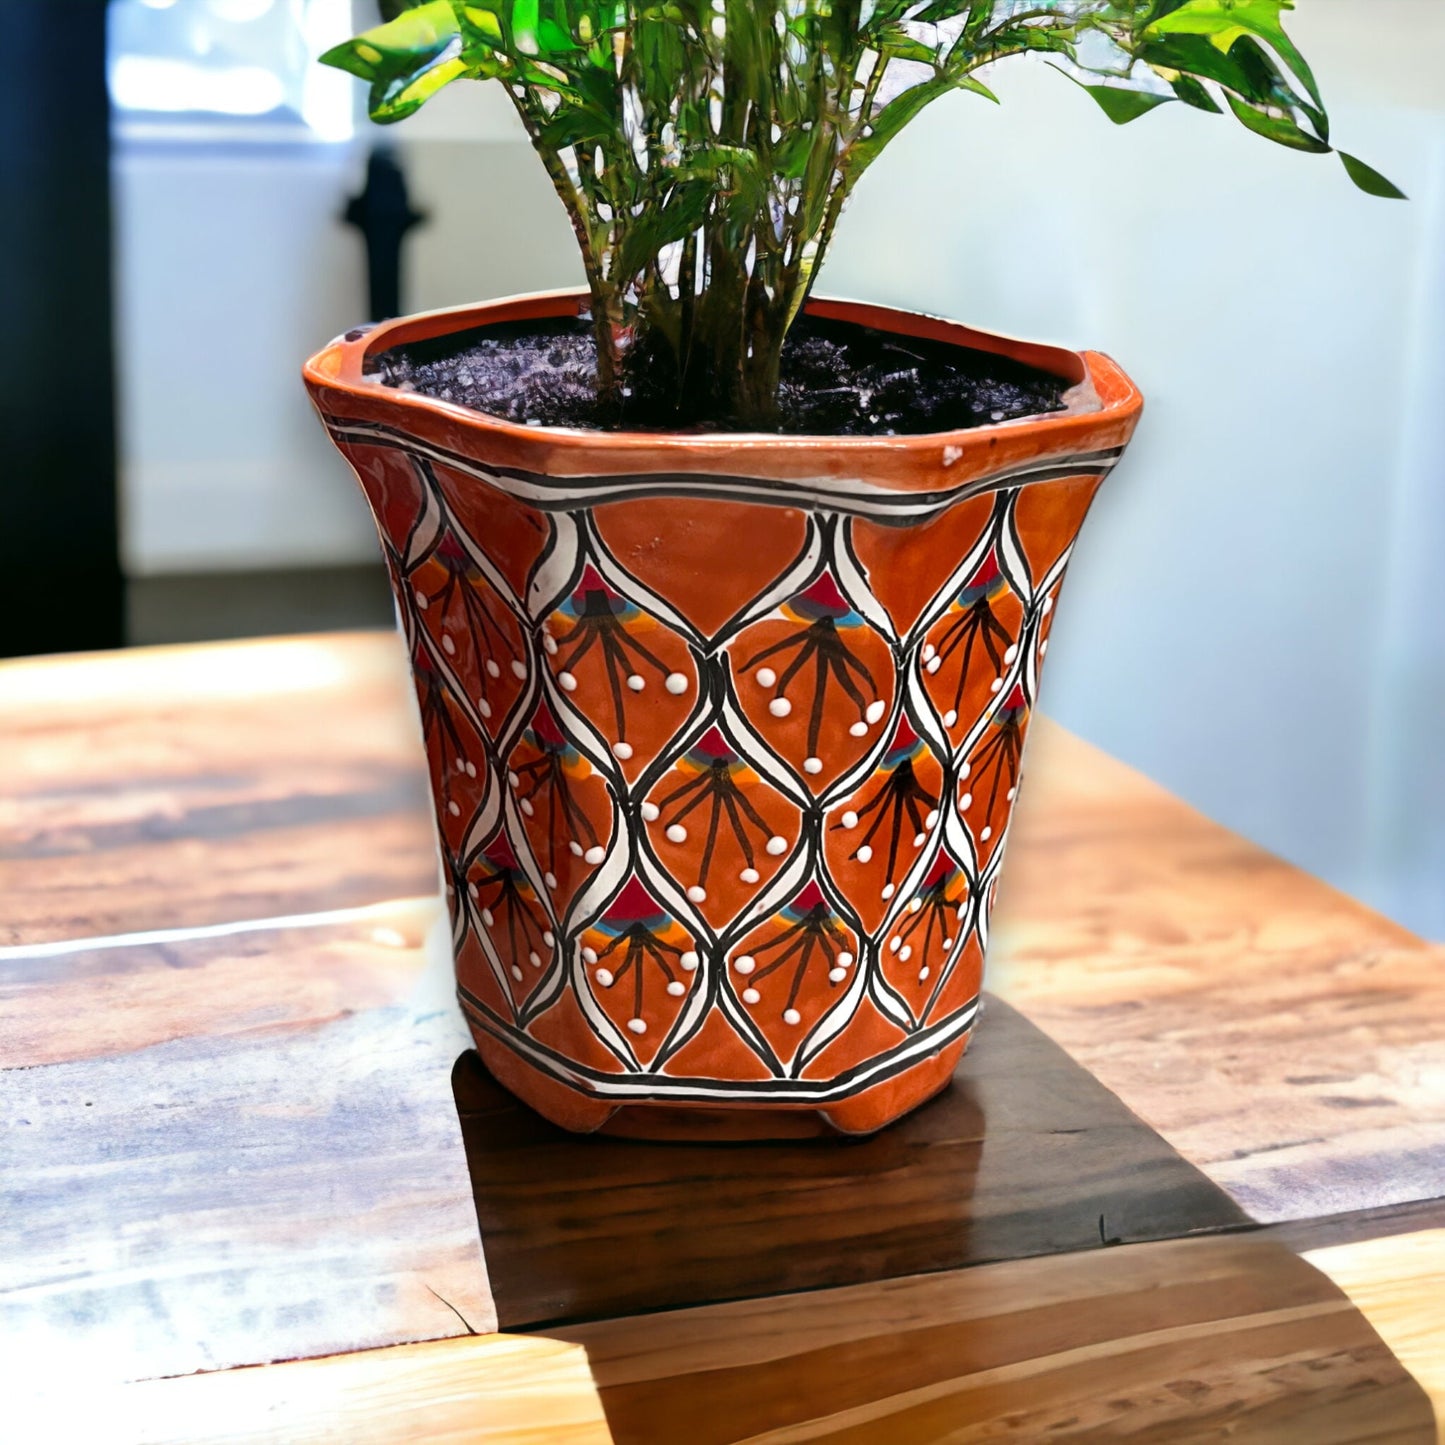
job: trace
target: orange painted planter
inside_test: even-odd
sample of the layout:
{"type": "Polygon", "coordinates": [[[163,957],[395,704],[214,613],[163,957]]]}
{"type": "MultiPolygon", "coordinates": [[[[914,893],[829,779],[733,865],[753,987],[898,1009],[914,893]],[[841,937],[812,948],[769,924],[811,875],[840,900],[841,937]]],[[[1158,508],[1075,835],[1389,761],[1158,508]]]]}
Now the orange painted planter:
{"type": "Polygon", "coordinates": [[[540,1113],[569,1129],[704,1135],[876,1130],[945,1087],[976,1020],[988,926],[1026,734],[1064,570],[1088,505],[1135,429],[1142,398],[1109,358],[991,337],[942,320],[852,303],[813,301],[814,313],[994,351],[1069,378],[1068,412],[954,433],[876,439],[602,433],[519,426],[369,380],[365,357],[395,345],[495,321],[576,313],[581,297],[554,293],[412,318],[338,340],[307,363],[306,381],[328,431],[354,468],[374,512],[410,650],[436,808],[461,1000],[487,1067],[540,1113]]]}

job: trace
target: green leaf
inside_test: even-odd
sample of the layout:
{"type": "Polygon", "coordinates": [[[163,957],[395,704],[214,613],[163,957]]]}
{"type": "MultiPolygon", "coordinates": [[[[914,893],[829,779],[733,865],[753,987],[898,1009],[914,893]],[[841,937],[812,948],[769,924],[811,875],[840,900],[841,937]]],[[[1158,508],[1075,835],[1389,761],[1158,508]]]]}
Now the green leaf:
{"type": "Polygon", "coordinates": [[[1340,150],[1338,154],[1349,177],[1360,190],[1377,197],[1389,199],[1408,199],[1406,194],[1380,173],[1357,158],[1340,150]]]}
{"type": "Polygon", "coordinates": [[[1234,114],[1247,128],[1268,139],[1290,148],[1317,154],[1328,153],[1331,148],[1327,143],[1305,132],[1287,116],[1259,109],[1229,93],[1225,97],[1234,114]]]}
{"type": "Polygon", "coordinates": [[[1173,78],[1170,82],[1179,100],[1192,107],[1212,114],[1223,114],[1222,109],[1202,83],[1193,76],[1181,73],[1173,78]]]}
{"type": "Polygon", "coordinates": [[[1305,87],[1316,108],[1322,111],[1323,105],[1310,67],[1284,31],[1280,18],[1282,11],[1293,9],[1293,0],[1187,0],[1181,5],[1153,21],[1147,32],[1154,34],[1196,34],[1205,36],[1222,52],[1228,53],[1240,37],[1247,35],[1264,40],[1280,57],[1305,87]]]}
{"type": "Polygon", "coordinates": [[[1174,102],[1175,96],[1110,85],[1090,85],[1081,83],[1081,87],[1092,96],[1111,121],[1119,125],[1127,124],[1163,104],[1174,102]]]}
{"type": "Polygon", "coordinates": [[[401,12],[396,18],[330,50],[320,57],[321,62],[353,74],[370,83],[369,108],[372,119],[380,123],[393,123],[415,112],[427,99],[451,81],[469,72],[461,56],[462,42],[451,0],[431,0],[427,3],[401,12]]]}

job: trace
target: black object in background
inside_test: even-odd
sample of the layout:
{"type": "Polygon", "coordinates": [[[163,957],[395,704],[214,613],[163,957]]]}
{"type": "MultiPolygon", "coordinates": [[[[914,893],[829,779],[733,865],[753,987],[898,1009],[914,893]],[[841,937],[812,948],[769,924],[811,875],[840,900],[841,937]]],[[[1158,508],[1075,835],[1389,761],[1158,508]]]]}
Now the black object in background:
{"type": "Polygon", "coordinates": [[[368,258],[369,321],[379,322],[401,315],[400,259],[402,243],[408,231],[426,219],[425,213],[411,209],[405,177],[395,153],[388,147],[377,147],[369,154],[364,191],[349,201],[343,218],[362,232],[368,258]]]}
{"type": "Polygon", "coordinates": [[[0,108],[0,459],[0,655],[112,647],[123,642],[124,588],[118,554],[112,332],[109,104],[106,92],[106,0],[2,0],[6,62],[0,108]]]}

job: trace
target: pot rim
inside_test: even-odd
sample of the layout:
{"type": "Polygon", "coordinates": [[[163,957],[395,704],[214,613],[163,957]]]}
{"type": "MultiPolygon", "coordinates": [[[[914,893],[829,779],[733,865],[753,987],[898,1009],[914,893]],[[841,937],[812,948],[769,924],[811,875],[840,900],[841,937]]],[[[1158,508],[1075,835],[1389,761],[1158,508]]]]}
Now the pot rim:
{"type": "Polygon", "coordinates": [[[384,387],[363,369],[371,355],[404,344],[499,322],[578,315],[591,303],[586,290],[566,288],[423,312],[348,331],[307,360],[302,374],[313,394],[338,391],[361,400],[383,400],[402,411],[425,415],[528,449],[545,446],[559,472],[631,469],[645,459],[651,469],[663,457],[687,463],[690,471],[704,452],[766,468],[771,459],[796,466],[800,455],[826,450],[849,469],[867,465],[869,459],[937,464],[942,447],[944,462],[990,449],[1025,432],[1041,454],[1065,446],[1074,435],[1121,428],[1120,443],[1127,440],[1143,407],[1142,393],[1109,356],[987,332],[923,312],[836,298],[811,297],[804,308],[819,318],[849,321],[902,335],[949,342],[1022,362],[1071,381],[1064,410],[963,429],[891,436],[678,431],[611,431],[559,426],[529,426],[419,393],[384,387]]]}

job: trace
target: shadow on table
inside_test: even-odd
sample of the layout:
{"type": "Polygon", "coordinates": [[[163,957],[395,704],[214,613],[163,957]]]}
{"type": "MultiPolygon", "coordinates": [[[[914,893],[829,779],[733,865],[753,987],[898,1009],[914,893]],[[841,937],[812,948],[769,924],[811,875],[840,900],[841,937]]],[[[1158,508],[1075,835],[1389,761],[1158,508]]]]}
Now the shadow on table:
{"type": "Polygon", "coordinates": [[[1074,1251],[1248,1223],[1234,1204],[1046,1036],[1007,1005],[994,999],[948,1090],[911,1116],[869,1138],[721,1144],[665,1143],[570,1135],[532,1113],[491,1078],[473,1050],[460,1055],[452,1081],[500,1328],[506,1330],[891,1278],[1000,1259],[1074,1251]]]}

